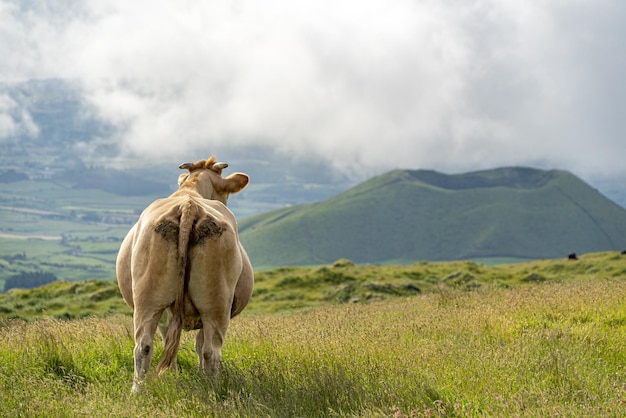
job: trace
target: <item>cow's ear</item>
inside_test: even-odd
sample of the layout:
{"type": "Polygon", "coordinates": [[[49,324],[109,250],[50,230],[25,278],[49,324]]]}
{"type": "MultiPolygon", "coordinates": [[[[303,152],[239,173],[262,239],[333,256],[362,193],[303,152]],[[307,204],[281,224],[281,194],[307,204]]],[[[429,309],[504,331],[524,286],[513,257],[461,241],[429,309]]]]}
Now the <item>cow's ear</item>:
{"type": "Polygon", "coordinates": [[[243,173],[234,173],[223,179],[225,180],[224,185],[225,185],[224,190],[229,193],[236,193],[240,191],[246,187],[249,182],[249,176],[243,173]]]}
{"type": "Polygon", "coordinates": [[[178,181],[178,185],[180,186],[186,181],[189,176],[189,173],[183,173],[179,175],[178,181]]]}

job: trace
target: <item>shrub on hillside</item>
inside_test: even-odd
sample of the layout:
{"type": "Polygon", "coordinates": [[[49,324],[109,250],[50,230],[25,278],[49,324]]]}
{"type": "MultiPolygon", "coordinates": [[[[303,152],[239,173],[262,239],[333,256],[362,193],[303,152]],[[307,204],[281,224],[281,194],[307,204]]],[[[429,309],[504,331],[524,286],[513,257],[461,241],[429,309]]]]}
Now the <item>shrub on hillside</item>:
{"type": "Polygon", "coordinates": [[[57,277],[53,273],[35,272],[21,272],[21,273],[10,277],[6,279],[4,287],[4,293],[13,288],[34,288],[56,281],[57,277]]]}

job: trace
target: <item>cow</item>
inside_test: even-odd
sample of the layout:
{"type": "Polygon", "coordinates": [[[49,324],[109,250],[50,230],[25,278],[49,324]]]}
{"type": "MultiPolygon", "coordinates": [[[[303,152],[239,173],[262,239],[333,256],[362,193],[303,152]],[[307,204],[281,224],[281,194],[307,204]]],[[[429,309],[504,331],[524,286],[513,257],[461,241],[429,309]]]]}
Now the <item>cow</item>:
{"type": "Polygon", "coordinates": [[[178,190],[166,198],[154,201],[142,213],[121,244],[116,263],[117,282],[124,300],[133,310],[134,336],[134,375],[132,391],[137,392],[149,369],[154,349],[154,336],[158,326],[163,339],[164,351],[157,368],[157,374],[176,366],[176,360],[182,330],[199,330],[195,342],[195,350],[198,356],[200,369],[210,377],[217,377],[221,357],[221,350],[230,320],[244,309],[250,300],[254,283],[253,270],[249,259],[239,240],[237,225],[234,215],[226,206],[229,194],[241,191],[249,182],[248,175],[238,172],[222,178],[222,171],[228,164],[215,161],[215,155],[208,159],[179,165],[189,172],[179,175],[178,190]]]}

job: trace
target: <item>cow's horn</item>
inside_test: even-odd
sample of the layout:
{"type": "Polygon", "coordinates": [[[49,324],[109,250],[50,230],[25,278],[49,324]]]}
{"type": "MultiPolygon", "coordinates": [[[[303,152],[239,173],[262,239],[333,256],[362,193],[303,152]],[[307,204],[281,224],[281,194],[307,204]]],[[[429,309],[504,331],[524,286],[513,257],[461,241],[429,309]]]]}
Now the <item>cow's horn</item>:
{"type": "Polygon", "coordinates": [[[212,168],[215,170],[221,170],[228,167],[228,163],[222,162],[218,162],[214,164],[212,168]]]}
{"type": "Polygon", "coordinates": [[[179,166],[179,169],[187,169],[191,171],[191,168],[192,170],[194,164],[192,163],[184,163],[179,166]]]}

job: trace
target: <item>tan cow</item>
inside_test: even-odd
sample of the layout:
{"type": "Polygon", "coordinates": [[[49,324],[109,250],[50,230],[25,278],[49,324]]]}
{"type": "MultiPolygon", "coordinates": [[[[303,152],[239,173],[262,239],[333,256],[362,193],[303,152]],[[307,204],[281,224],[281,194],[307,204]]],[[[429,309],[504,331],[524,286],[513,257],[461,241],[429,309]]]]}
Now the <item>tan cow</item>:
{"type": "Polygon", "coordinates": [[[135,339],[134,358],[135,374],[132,391],[137,390],[149,369],[154,348],[154,335],[161,318],[171,319],[169,326],[161,327],[164,344],[164,355],[157,367],[158,373],[175,366],[182,328],[188,330],[199,329],[195,346],[201,369],[209,376],[217,376],[221,356],[221,351],[230,319],[241,312],[251,297],[254,279],[250,261],[238,238],[237,224],[233,214],[226,206],[229,194],[239,192],[249,183],[249,177],[242,173],[235,173],[223,179],[221,172],[228,164],[218,163],[212,155],[208,160],[182,164],[179,168],[190,170],[179,177],[179,189],[167,198],[156,200],[145,209],[122,243],[116,265],[118,284],[125,301],[133,309],[135,339]]]}

